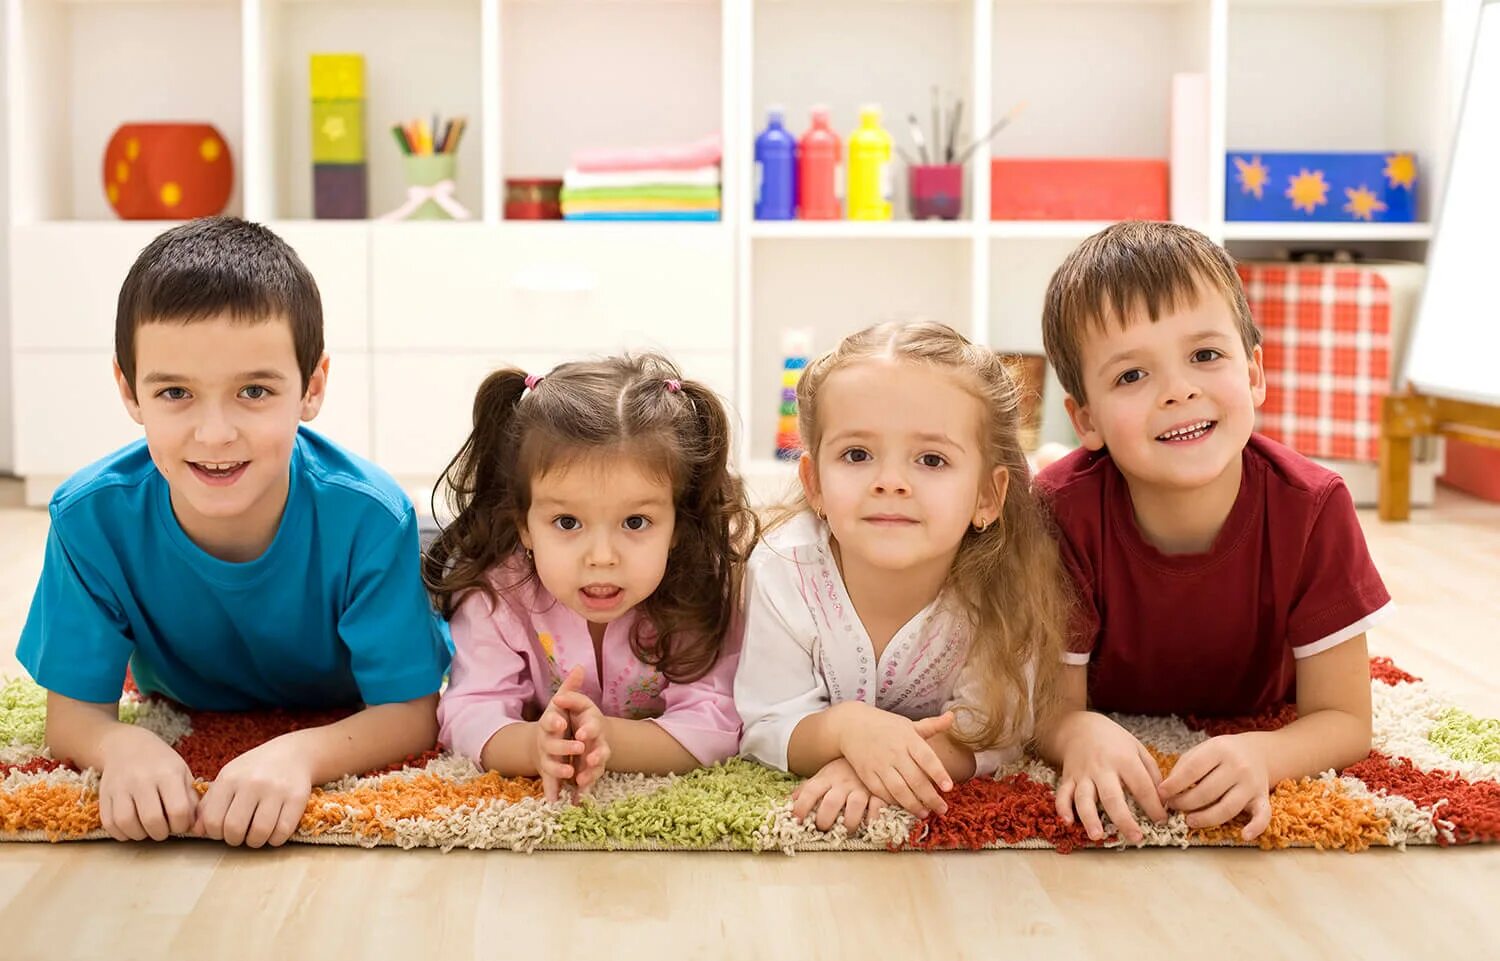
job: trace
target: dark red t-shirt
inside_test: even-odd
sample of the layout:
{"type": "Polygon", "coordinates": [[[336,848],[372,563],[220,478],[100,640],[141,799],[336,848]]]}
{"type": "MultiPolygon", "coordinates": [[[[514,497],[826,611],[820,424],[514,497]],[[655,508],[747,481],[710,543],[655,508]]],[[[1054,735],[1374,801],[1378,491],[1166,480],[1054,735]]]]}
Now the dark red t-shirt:
{"type": "Polygon", "coordinates": [[[1204,554],[1168,556],[1146,541],[1138,528],[1127,483],[1107,453],[1077,450],[1038,475],[1037,485],[1058,523],[1062,555],[1081,589],[1081,613],[1070,643],[1069,663],[1088,664],[1089,703],[1095,710],[1150,714],[1245,715],[1295,699],[1295,658],[1316,654],[1365,631],[1387,611],[1390,597],[1372,562],[1348,490],[1339,476],[1260,434],[1253,435],[1245,448],[1240,493],[1210,550],[1204,554]]]}

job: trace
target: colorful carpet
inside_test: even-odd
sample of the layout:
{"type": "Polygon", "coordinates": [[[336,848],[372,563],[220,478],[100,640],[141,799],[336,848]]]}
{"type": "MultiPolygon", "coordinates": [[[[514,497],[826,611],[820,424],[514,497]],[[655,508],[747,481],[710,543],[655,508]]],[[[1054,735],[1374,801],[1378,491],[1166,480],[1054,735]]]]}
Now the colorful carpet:
{"type": "MultiPolygon", "coordinates": [[[[1123,845],[1113,836],[1098,844],[1058,820],[1052,807],[1056,772],[1039,761],[958,786],[948,797],[949,812],[921,821],[892,808],[853,834],[839,825],[826,833],[792,818],[789,794],[797,779],[739,759],[679,777],[608,775],[582,803],[544,802],[536,781],[481,772],[467,760],[434,751],[395,769],[333,782],[314,791],[293,842],[332,845],[534,850],[728,850],[775,851],[1051,848],[1061,851],[1123,845]]],[[[1253,846],[1239,840],[1239,822],[1211,830],[1190,830],[1179,814],[1160,827],[1142,818],[1146,846],[1245,846],[1364,850],[1371,847],[1500,842],[1500,721],[1470,716],[1384,658],[1372,661],[1374,740],[1371,756],[1341,772],[1279,783],[1274,791],[1272,824],[1253,846]]],[[[9,681],[0,688],[0,841],[56,841],[106,838],[98,819],[97,776],[50,759],[43,749],[45,693],[28,681],[9,681]]],[[[151,730],[176,747],[200,780],[210,780],[233,756],[286,730],[329,722],[331,715],[295,715],[282,712],[230,715],[195,712],[128,694],[121,701],[122,718],[151,730]]],[[[1280,727],[1291,718],[1286,713],[1237,721],[1131,717],[1118,718],[1153,750],[1165,771],[1182,752],[1213,734],[1280,727]]]]}

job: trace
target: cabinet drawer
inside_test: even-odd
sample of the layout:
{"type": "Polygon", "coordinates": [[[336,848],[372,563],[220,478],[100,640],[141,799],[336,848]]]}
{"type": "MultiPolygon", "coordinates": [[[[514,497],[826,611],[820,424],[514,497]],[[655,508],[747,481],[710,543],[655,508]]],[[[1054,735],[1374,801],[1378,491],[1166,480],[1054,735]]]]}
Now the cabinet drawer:
{"type": "Polygon", "coordinates": [[[727,350],[733,347],[733,236],[719,225],[582,224],[550,223],[491,225],[380,224],[372,228],[371,305],[375,349],[474,349],[540,353],[651,347],[671,351],[727,350]]]}

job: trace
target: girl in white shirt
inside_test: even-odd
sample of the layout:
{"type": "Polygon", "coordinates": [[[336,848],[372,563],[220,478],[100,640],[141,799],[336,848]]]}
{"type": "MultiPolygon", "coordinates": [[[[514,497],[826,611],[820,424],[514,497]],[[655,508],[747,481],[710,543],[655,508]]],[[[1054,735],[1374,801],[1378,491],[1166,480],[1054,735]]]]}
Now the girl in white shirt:
{"type": "Polygon", "coordinates": [[[1019,755],[1053,689],[1070,601],[1055,545],[1030,490],[1030,474],[1018,438],[1018,390],[999,356],[938,323],[880,324],[850,336],[807,368],[797,387],[800,432],[806,448],[798,467],[804,493],[752,554],[747,574],[745,639],[734,692],[744,726],[741,754],[809,778],[795,793],[794,813],[826,829],[841,818],[851,830],[892,802],[920,817],[947,810],[942,795],[958,780],[989,773],[1019,755]]]}

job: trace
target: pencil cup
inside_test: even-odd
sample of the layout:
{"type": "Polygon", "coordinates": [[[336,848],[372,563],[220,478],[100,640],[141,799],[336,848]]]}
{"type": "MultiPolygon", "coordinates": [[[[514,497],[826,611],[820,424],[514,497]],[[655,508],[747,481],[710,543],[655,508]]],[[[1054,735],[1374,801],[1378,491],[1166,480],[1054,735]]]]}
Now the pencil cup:
{"type": "Polygon", "coordinates": [[[451,197],[456,167],[456,156],[452,154],[406,155],[403,160],[408,188],[425,188],[433,192],[403,219],[430,220],[454,219],[454,215],[440,204],[438,197],[445,194],[444,199],[451,197]],[[448,184],[445,192],[443,185],[448,184]]]}
{"type": "Polygon", "coordinates": [[[908,193],[910,214],[914,220],[934,219],[953,220],[960,217],[963,205],[963,166],[958,164],[939,165],[917,165],[909,167],[909,189],[908,193]]]}

